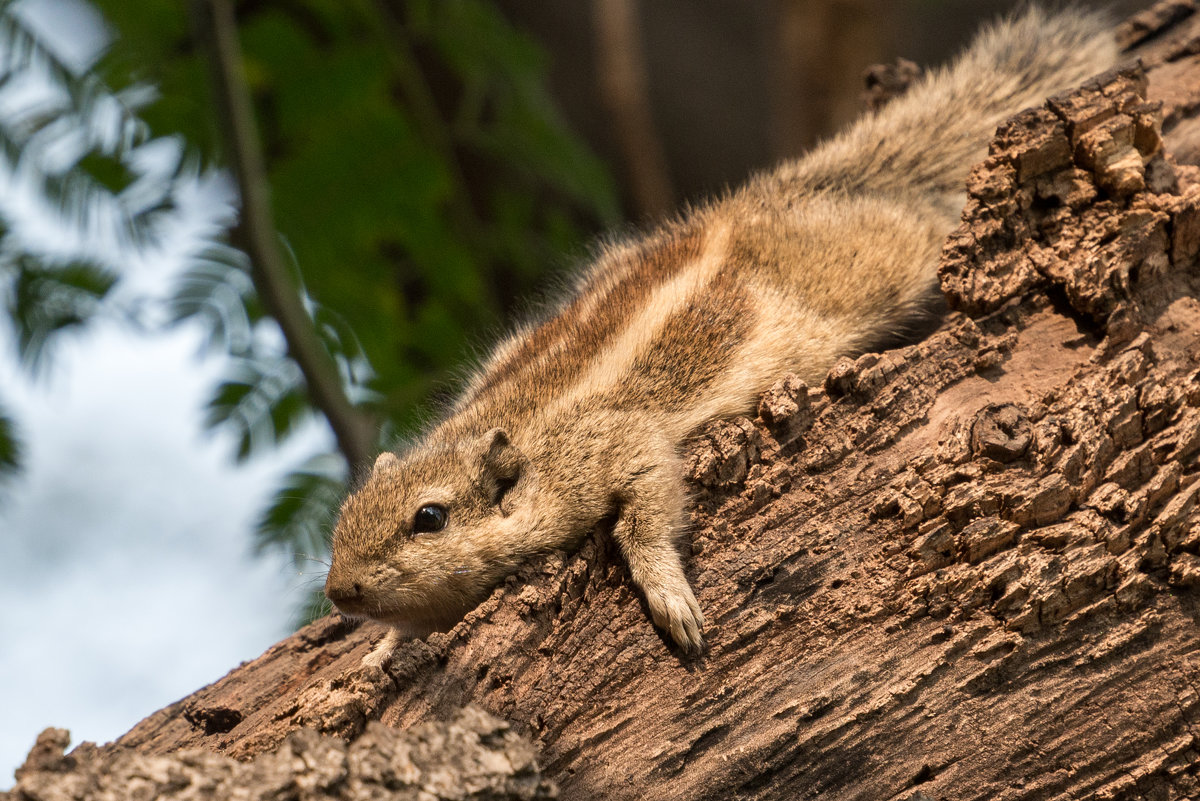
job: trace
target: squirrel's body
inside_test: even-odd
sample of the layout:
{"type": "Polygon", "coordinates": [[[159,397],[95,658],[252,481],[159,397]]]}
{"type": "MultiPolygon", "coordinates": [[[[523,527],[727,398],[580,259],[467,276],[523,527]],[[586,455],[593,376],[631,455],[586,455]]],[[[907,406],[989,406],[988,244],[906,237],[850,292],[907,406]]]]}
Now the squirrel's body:
{"type": "Polygon", "coordinates": [[[405,454],[381,456],[366,484],[346,501],[336,529],[327,593],[343,611],[373,617],[416,635],[454,624],[520,563],[539,552],[574,547],[601,519],[615,519],[614,535],[655,619],[686,649],[700,646],[702,619],[675,548],[686,502],[678,448],[688,435],[710,419],[749,412],[759,394],[787,371],[818,384],[838,357],[862,352],[911,326],[936,296],[936,265],[943,240],[957,222],[967,171],[982,158],[994,127],[1007,116],[1114,64],[1117,48],[1097,18],[1074,13],[1050,17],[1036,10],[984,33],[953,67],[929,75],[903,96],[816,150],[639,240],[607,247],[554,315],[507,338],[476,373],[447,417],[405,454]]]}

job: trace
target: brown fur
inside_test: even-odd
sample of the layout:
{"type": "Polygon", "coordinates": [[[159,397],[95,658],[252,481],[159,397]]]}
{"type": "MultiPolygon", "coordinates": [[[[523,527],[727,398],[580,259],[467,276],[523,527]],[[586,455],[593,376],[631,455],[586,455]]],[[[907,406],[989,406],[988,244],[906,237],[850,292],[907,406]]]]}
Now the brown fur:
{"type": "Polygon", "coordinates": [[[554,316],[503,341],[472,380],[447,417],[406,453],[381,455],[367,484],[346,501],[336,528],[326,592],[343,611],[379,619],[396,627],[377,659],[403,634],[419,635],[452,626],[523,560],[552,549],[572,549],[600,520],[615,518],[614,535],[655,621],[686,649],[701,647],[703,620],[674,546],[683,523],[685,494],[678,451],[681,441],[709,419],[747,412],[775,378],[789,370],[818,383],[839,356],[860,352],[915,323],[936,293],[936,263],[943,239],[955,224],[967,169],[978,160],[995,125],[1007,115],[1114,64],[1117,50],[1098,19],[1074,13],[1050,17],[1037,10],[984,32],[954,66],[934,73],[904,96],[801,159],[751,180],[743,189],[639,240],[608,247],[554,316]],[[449,523],[437,533],[412,534],[414,514],[427,503],[446,507],[449,523]]]}

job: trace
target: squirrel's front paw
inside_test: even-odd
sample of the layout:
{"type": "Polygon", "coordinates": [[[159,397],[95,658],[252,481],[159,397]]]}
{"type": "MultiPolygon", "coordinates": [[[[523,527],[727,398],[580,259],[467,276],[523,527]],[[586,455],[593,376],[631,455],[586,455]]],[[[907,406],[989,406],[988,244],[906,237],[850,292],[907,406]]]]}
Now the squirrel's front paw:
{"type": "Polygon", "coordinates": [[[667,631],[679,646],[689,653],[697,653],[702,649],[704,644],[702,632],[704,624],[703,615],[690,587],[684,582],[681,587],[646,587],[645,592],[650,612],[655,624],[667,631]]]}
{"type": "Polygon", "coordinates": [[[395,629],[391,629],[372,651],[363,658],[361,664],[365,667],[376,667],[385,670],[401,640],[401,633],[395,629]]]}

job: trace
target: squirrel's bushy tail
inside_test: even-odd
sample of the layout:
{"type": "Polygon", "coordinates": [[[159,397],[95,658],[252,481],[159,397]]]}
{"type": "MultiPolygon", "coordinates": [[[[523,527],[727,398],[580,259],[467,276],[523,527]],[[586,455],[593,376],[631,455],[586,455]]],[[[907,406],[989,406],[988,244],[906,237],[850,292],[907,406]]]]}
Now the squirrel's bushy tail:
{"type": "Polygon", "coordinates": [[[955,197],[961,194],[969,168],[984,157],[986,146],[1000,121],[1022,109],[1042,103],[1045,99],[1117,64],[1120,55],[1106,15],[1076,9],[1052,13],[1035,7],[983,29],[968,49],[950,65],[930,72],[911,89],[876,113],[860,120],[843,133],[816,148],[780,176],[804,193],[826,188],[885,193],[942,192],[955,197]]]}

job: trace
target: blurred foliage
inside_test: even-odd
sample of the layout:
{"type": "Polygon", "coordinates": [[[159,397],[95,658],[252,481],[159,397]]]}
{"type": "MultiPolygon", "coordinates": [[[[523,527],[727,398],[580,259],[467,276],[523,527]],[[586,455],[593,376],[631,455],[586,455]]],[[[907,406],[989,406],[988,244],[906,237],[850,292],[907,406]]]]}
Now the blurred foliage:
{"type": "Polygon", "coordinates": [[[47,266],[25,254],[20,254],[9,266],[13,273],[8,295],[7,311],[16,329],[18,351],[23,361],[36,369],[43,360],[47,346],[54,336],[68,329],[85,324],[100,308],[105,298],[116,283],[116,275],[102,267],[85,263],[71,263],[47,266]]]}
{"type": "Polygon", "coordinates": [[[0,409],[0,478],[16,471],[20,464],[21,448],[14,421],[0,409]]]}
{"type": "Polygon", "coordinates": [[[344,490],[344,466],[334,454],[318,454],[288,476],[282,489],[262,516],[258,531],[258,548],[282,547],[291,549],[302,558],[319,559],[325,550],[327,535],[344,490]],[[303,521],[304,529],[293,528],[294,535],[282,537],[294,521],[303,521]]]}
{"type": "MultiPolygon", "coordinates": [[[[488,0],[249,0],[236,6],[246,73],[255,101],[279,233],[296,263],[296,284],[321,340],[336,360],[350,399],[367,407],[389,434],[412,435],[432,393],[451,391],[455,370],[474,344],[492,338],[520,299],[588,235],[618,218],[614,189],[602,165],[564,126],[545,87],[546,59],[532,40],[515,30],[488,0]]],[[[52,122],[85,131],[100,107],[116,107],[120,136],[98,137],[56,171],[41,166],[45,193],[63,207],[89,215],[123,197],[138,203],[118,216],[130,246],[153,245],[155,215],[170,214],[175,193],[198,172],[185,157],[151,183],[131,154],[155,136],[177,136],[205,162],[223,162],[207,69],[193,40],[185,5],[175,0],[94,0],[118,36],[97,66],[79,76],[64,66],[12,14],[0,10],[0,53],[10,67],[0,72],[0,91],[15,62],[49,61],[53,80],[65,89],[61,109],[13,128],[0,121],[0,146],[10,165],[31,162],[30,138],[52,122]],[[149,103],[146,86],[156,87],[157,97],[149,103]]],[[[203,322],[213,346],[230,355],[230,371],[209,402],[208,425],[233,430],[239,459],[275,445],[312,412],[302,379],[257,299],[236,228],[215,233],[190,258],[168,304],[171,320],[203,322]]],[[[38,356],[56,332],[84,323],[103,307],[119,276],[102,265],[52,264],[25,253],[3,261],[8,307],[28,357],[38,356]]],[[[334,454],[317,454],[288,478],[261,518],[256,542],[313,558],[323,551],[331,513],[346,490],[347,466],[334,454]]],[[[0,417],[0,465],[14,440],[0,417]]]]}
{"type": "MultiPolygon", "coordinates": [[[[191,174],[180,158],[160,159],[151,167],[144,156],[157,145],[136,110],[150,97],[143,85],[133,84],[113,93],[95,74],[73,68],[54,50],[45,46],[26,16],[30,3],[7,3],[0,7],[0,83],[4,112],[0,117],[0,164],[6,189],[14,196],[24,194],[43,207],[35,214],[72,234],[63,238],[78,243],[103,243],[110,248],[85,253],[57,241],[41,248],[31,247],[32,238],[22,227],[29,219],[0,219],[0,303],[10,323],[19,361],[32,370],[43,365],[50,343],[63,332],[78,329],[103,310],[132,319],[135,308],[109,299],[121,267],[111,254],[123,248],[130,254],[155,240],[159,227],[174,210],[173,191],[178,181],[191,174]]],[[[0,415],[0,475],[13,473],[19,465],[20,452],[13,421],[0,415]]]]}
{"type": "MultiPolygon", "coordinates": [[[[536,45],[516,30],[485,0],[410,0],[406,2],[351,0],[282,0],[239,4],[238,13],[246,70],[255,100],[268,165],[277,225],[301,266],[309,294],[349,320],[374,371],[380,414],[407,431],[418,422],[421,405],[435,387],[445,385],[470,343],[497,329],[517,298],[526,295],[551,265],[596,227],[614,221],[617,211],[612,187],[601,164],[563,127],[544,85],[545,62],[536,45]]],[[[122,35],[105,67],[106,79],[115,86],[143,80],[159,87],[164,97],[144,113],[155,133],[179,133],[209,156],[221,157],[206,71],[190,38],[188,21],[178,0],[98,0],[97,4],[122,35]]]]}

